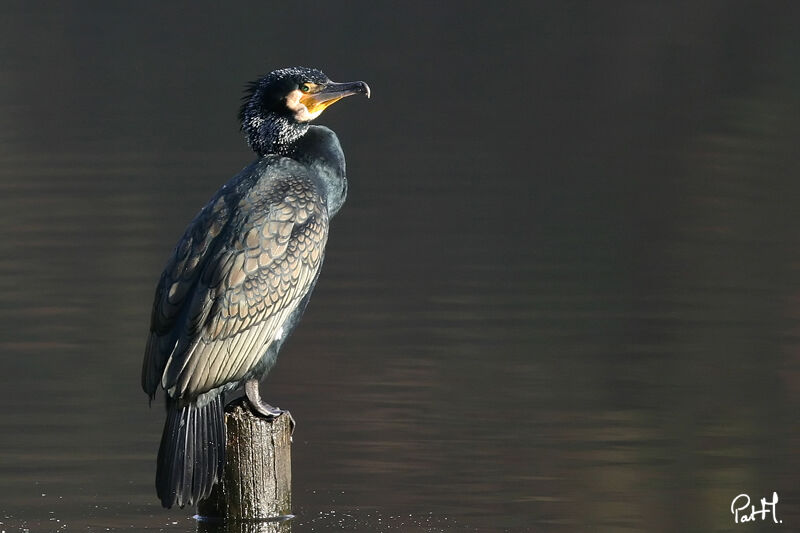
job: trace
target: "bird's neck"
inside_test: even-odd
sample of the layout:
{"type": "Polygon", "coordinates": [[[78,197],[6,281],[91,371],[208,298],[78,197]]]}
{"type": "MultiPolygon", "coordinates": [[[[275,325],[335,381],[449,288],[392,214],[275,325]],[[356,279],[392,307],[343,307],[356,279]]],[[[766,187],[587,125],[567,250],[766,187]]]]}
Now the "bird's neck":
{"type": "Polygon", "coordinates": [[[341,207],[345,200],[348,186],[345,171],[345,163],[344,154],[336,134],[328,128],[323,126],[311,126],[306,133],[292,145],[292,149],[286,155],[308,166],[312,174],[318,182],[326,198],[329,216],[333,216],[341,207]]]}
{"type": "Polygon", "coordinates": [[[295,145],[305,134],[309,128],[308,123],[299,123],[292,118],[272,113],[254,116],[243,123],[242,127],[249,145],[260,157],[271,154],[285,155],[293,151],[295,145]]]}

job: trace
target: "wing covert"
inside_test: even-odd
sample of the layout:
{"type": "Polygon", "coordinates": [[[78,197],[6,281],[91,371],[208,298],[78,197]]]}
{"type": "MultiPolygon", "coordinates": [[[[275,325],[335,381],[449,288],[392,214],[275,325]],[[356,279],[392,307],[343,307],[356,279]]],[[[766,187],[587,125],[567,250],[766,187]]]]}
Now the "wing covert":
{"type": "Polygon", "coordinates": [[[321,266],[328,230],[328,217],[325,204],[312,182],[302,176],[283,180],[272,189],[250,191],[239,199],[234,209],[240,218],[227,232],[219,230],[225,240],[219,247],[210,246],[206,251],[211,257],[201,269],[202,260],[194,262],[191,252],[184,255],[180,244],[171,264],[183,262],[189,267],[194,266],[195,285],[188,290],[165,272],[168,279],[159,285],[160,300],[167,302],[163,309],[154,309],[154,320],[149,344],[157,342],[159,354],[167,353],[157,379],[173,398],[191,398],[224,384],[242,379],[258,362],[286,320],[311,288],[321,266]],[[166,316],[175,305],[168,299],[171,292],[174,301],[182,296],[183,321],[166,316]],[[167,334],[157,328],[169,323],[167,334]]]}
{"type": "Polygon", "coordinates": [[[221,235],[231,222],[233,214],[230,204],[230,192],[223,188],[194,218],[175,248],[159,280],[151,314],[151,325],[142,369],[142,387],[151,397],[155,394],[168,358],[179,340],[181,331],[195,329],[204,321],[210,309],[208,298],[202,297],[203,288],[198,286],[201,275],[218,248],[221,235]]]}

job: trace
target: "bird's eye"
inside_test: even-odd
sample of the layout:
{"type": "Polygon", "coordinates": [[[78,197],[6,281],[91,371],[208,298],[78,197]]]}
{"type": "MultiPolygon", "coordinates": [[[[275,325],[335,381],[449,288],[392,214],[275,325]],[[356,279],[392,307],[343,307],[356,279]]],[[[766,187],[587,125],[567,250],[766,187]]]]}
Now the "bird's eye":
{"type": "Polygon", "coordinates": [[[305,84],[303,84],[300,86],[300,90],[305,93],[309,92],[310,90],[310,89],[309,85],[305,84]]]}

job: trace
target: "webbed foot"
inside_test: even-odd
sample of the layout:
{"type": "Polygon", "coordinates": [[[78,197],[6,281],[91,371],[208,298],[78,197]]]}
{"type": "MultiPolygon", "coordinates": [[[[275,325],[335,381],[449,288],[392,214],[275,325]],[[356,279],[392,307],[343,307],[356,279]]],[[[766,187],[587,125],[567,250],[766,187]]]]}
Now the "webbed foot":
{"type": "Polygon", "coordinates": [[[262,400],[259,390],[259,384],[258,380],[253,379],[246,381],[245,388],[245,393],[252,410],[269,420],[273,420],[285,413],[289,417],[290,431],[290,435],[293,434],[296,423],[290,412],[270,405],[262,400]]]}

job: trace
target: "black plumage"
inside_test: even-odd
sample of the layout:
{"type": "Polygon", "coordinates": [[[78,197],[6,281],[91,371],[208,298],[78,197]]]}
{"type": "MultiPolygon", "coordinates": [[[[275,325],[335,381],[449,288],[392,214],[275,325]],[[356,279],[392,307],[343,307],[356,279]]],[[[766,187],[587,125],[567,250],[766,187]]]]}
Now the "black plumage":
{"type": "Polygon", "coordinates": [[[364,82],[334,84],[319,69],[295,68],[277,70],[251,84],[240,112],[243,132],[258,158],[223,186],[187,227],[165,268],[156,290],[142,372],[142,388],[152,398],[160,386],[166,391],[168,413],[159,451],[156,481],[158,495],[165,507],[190,505],[208,496],[223,471],[225,440],[222,393],[242,385],[253,408],[269,417],[282,412],[260,401],[258,382],[274,364],[281,345],[297,325],[319,276],[330,220],[343,204],[347,190],[344,155],[336,135],[329,128],[308,125],[329,105],[350,94],[370,94],[364,82]]]}

